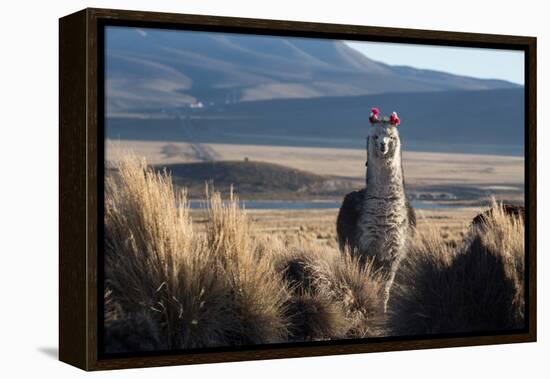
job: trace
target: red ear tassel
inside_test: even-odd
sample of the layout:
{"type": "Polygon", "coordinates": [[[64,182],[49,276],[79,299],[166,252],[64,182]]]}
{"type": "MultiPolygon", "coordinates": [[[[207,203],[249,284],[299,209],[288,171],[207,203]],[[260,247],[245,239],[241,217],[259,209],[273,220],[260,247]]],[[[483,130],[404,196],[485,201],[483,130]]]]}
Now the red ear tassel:
{"type": "Polygon", "coordinates": [[[389,118],[390,123],[396,126],[398,126],[400,124],[400,120],[396,112],[394,110],[390,116],[390,120],[389,118]]]}
{"type": "Polygon", "coordinates": [[[400,124],[400,120],[396,112],[392,112],[392,113],[389,118],[385,117],[381,120],[379,114],[380,116],[380,112],[378,108],[374,107],[372,109],[371,107],[371,112],[369,118],[369,122],[374,125],[374,124],[382,122],[383,124],[387,124],[388,123],[397,126],[400,124]]]}
{"type": "Polygon", "coordinates": [[[369,118],[369,122],[372,124],[378,123],[380,121],[379,116],[379,109],[375,107],[373,107],[372,109],[371,107],[371,112],[369,118]]]}

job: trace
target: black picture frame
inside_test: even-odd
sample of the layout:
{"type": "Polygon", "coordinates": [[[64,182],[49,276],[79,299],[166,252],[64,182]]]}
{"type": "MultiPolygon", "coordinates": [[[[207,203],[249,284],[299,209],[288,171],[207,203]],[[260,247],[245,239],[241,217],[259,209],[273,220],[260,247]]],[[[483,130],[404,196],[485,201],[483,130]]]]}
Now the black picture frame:
{"type": "Polygon", "coordinates": [[[536,45],[536,38],[532,37],[497,35],[284,21],[89,8],[61,18],[59,22],[59,85],[60,143],[59,154],[60,184],[59,317],[59,360],[86,370],[96,370],[311,356],[526,342],[536,342],[536,45]],[[169,352],[157,352],[150,354],[107,355],[102,353],[103,281],[103,263],[101,251],[103,213],[103,165],[104,143],[103,130],[104,96],[103,47],[104,29],[106,25],[138,26],[171,29],[211,31],[353,40],[520,50],[525,52],[525,109],[526,267],[526,328],[510,332],[406,337],[388,337],[365,340],[350,340],[169,352]]]}

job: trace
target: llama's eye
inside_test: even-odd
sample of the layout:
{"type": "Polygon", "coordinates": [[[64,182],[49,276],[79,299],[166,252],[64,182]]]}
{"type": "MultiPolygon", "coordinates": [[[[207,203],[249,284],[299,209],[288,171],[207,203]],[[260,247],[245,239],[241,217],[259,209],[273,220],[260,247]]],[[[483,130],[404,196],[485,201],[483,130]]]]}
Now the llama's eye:
{"type": "Polygon", "coordinates": [[[378,136],[374,136],[374,138],[373,136],[374,140],[378,140],[378,136]]]}

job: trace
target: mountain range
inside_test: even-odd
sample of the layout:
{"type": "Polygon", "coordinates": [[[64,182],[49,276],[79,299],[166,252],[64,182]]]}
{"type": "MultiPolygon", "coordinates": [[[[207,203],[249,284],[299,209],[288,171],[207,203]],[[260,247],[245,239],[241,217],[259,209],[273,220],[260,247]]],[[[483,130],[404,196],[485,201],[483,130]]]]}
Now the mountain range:
{"type": "Polygon", "coordinates": [[[403,133],[410,145],[434,150],[438,144],[445,152],[452,144],[457,151],[471,151],[471,145],[478,146],[472,151],[481,152],[490,145],[489,152],[523,154],[524,86],[501,80],[479,79],[430,70],[388,65],[369,58],[348,46],[344,41],[304,38],[115,27],[108,27],[106,34],[106,136],[110,138],[294,145],[315,146],[355,146],[365,126],[371,106],[380,106],[386,114],[396,109],[403,120],[403,133]]]}
{"type": "Polygon", "coordinates": [[[278,37],[254,35],[109,27],[107,31],[106,45],[107,113],[112,114],[139,112],[152,112],[159,109],[168,110],[200,102],[204,105],[220,103],[288,98],[303,98],[363,95],[380,93],[427,92],[454,90],[476,90],[518,88],[517,84],[501,80],[478,79],[435,71],[399,66],[392,66],[370,59],[350,47],[344,41],[289,37],[278,37]]]}

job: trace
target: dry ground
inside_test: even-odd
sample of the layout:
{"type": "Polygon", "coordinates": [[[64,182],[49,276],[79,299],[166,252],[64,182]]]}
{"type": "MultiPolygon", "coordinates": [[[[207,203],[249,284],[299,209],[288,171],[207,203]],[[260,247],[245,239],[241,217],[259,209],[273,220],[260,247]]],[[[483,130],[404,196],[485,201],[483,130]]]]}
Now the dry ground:
{"type": "MultiPolygon", "coordinates": [[[[176,163],[195,162],[211,158],[218,160],[255,160],[279,164],[321,175],[354,179],[359,187],[364,180],[365,170],[365,154],[363,150],[348,149],[217,144],[197,144],[156,141],[108,141],[106,147],[107,161],[117,161],[129,151],[146,158],[149,164],[155,165],[176,163]]],[[[473,188],[480,193],[486,191],[488,195],[497,193],[497,199],[523,201],[524,158],[519,157],[465,154],[453,154],[404,151],[403,156],[407,186],[429,192],[457,191],[457,187],[473,188]]],[[[337,209],[323,210],[247,210],[256,232],[281,235],[288,239],[313,238],[333,247],[337,247],[335,229],[337,209]]],[[[417,210],[418,228],[437,227],[446,241],[452,244],[461,239],[473,217],[481,212],[478,199],[462,203],[467,206],[437,209],[427,209],[417,210]]],[[[197,223],[205,220],[205,215],[194,209],[192,216],[197,223]]]]}
{"type": "MultiPolygon", "coordinates": [[[[284,240],[295,242],[301,238],[316,240],[329,247],[337,249],[336,226],[337,209],[316,209],[312,210],[246,210],[252,224],[254,232],[283,237],[284,240]]],[[[481,208],[473,207],[455,207],[451,208],[431,209],[422,209],[416,210],[418,219],[417,224],[421,232],[435,227],[439,230],[443,239],[453,246],[462,239],[474,217],[481,212],[481,208]]],[[[192,210],[191,215],[196,225],[204,225],[208,215],[202,210],[192,210]]]]}
{"type": "MultiPolygon", "coordinates": [[[[217,160],[241,160],[248,159],[278,164],[327,176],[355,179],[360,183],[365,179],[365,151],[358,149],[300,147],[217,144],[196,144],[155,141],[123,141],[107,141],[107,160],[117,161],[122,154],[132,150],[136,155],[146,157],[148,162],[153,165],[175,163],[193,162],[204,160],[205,152],[207,157],[212,157],[217,160]]],[[[523,200],[524,159],[520,157],[466,154],[454,154],[404,151],[403,159],[407,183],[410,187],[433,192],[450,190],[459,188],[474,188],[479,192],[499,192],[509,200],[523,200]]]]}
{"type": "Polygon", "coordinates": [[[464,232],[477,209],[432,210],[419,212],[419,231],[410,243],[411,251],[399,266],[386,313],[383,304],[386,277],[377,270],[375,261],[364,265],[348,254],[336,254],[336,250],[322,245],[333,245],[335,211],[257,211],[243,212],[236,197],[225,203],[219,193],[208,193],[208,212],[199,210],[189,213],[189,208],[177,205],[187,203],[185,191],[178,191],[168,174],[156,171],[143,160],[129,157],[115,168],[116,175],[107,176],[105,192],[105,281],[104,303],[105,351],[112,353],[156,351],[310,341],[338,340],[388,336],[413,336],[444,333],[516,330],[525,327],[523,219],[506,216],[497,203],[483,224],[469,229],[466,235],[453,242],[451,234],[464,232]],[[439,225],[435,230],[430,228],[435,220],[439,225]]]}

